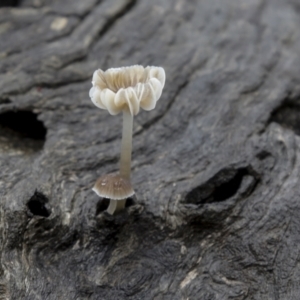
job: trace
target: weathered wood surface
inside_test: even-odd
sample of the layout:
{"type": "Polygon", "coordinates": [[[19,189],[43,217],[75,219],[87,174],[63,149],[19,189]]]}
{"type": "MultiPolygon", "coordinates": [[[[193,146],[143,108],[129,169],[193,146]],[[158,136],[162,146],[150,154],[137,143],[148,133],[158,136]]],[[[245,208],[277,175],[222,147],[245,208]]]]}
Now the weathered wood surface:
{"type": "MultiPolygon", "coordinates": [[[[82,1],[20,0],[18,7],[1,7],[0,12],[0,142],[1,248],[0,299],[52,300],[81,299],[187,299],[300,299],[299,279],[300,219],[299,172],[300,126],[300,6],[298,0],[214,0],[210,1],[156,0],[86,0],[82,1]],[[136,64],[164,66],[167,76],[166,86],[155,110],[138,114],[134,124],[132,180],[137,194],[124,212],[114,217],[105,214],[106,202],[99,199],[90,189],[98,176],[118,169],[121,131],[121,116],[110,116],[107,112],[94,107],[88,96],[92,72],[97,69],[136,64]],[[34,120],[35,113],[41,122],[34,120]]],[[[17,1],[1,1],[3,5],[17,1]]]]}

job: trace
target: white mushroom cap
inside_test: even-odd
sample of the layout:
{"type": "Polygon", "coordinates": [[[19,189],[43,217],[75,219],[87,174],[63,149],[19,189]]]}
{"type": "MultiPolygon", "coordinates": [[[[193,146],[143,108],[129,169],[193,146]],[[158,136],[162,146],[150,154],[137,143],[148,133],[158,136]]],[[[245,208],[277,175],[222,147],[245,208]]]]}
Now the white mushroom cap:
{"type": "Polygon", "coordinates": [[[123,177],[117,173],[114,173],[110,174],[99,177],[95,184],[93,188],[93,190],[98,196],[106,198],[113,200],[123,200],[135,194],[135,193],[131,185],[130,181],[123,177]]]}
{"type": "Polygon", "coordinates": [[[102,109],[107,109],[111,115],[115,115],[122,111],[127,105],[132,116],[138,114],[140,107],[145,110],[150,110],[154,109],[157,101],[160,97],[165,83],[165,70],[161,67],[149,66],[145,68],[139,65],[134,65],[134,66],[118,68],[112,68],[105,71],[105,72],[100,69],[94,72],[92,82],[93,86],[90,90],[89,94],[93,103],[98,107],[102,109]]]}

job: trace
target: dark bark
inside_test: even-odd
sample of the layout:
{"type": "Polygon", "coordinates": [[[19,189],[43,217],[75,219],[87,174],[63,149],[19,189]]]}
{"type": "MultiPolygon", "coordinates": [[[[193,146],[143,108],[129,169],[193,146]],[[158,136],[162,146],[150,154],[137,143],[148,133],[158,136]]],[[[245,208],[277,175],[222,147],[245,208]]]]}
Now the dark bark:
{"type": "Polygon", "coordinates": [[[165,299],[169,300],[256,299],[300,299],[299,281],[300,207],[299,177],[300,125],[300,6],[298,0],[217,0],[209,1],[87,0],[81,1],[24,0],[4,2],[7,7],[0,8],[0,148],[1,246],[0,299],[48,300],[67,299],[165,299]],[[134,121],[132,180],[137,196],[128,202],[126,210],[114,217],[106,214],[107,201],[99,198],[91,189],[98,176],[118,170],[122,116],[112,116],[94,106],[88,96],[93,70],[132,64],[164,66],[167,77],[166,86],[155,110],[140,113],[134,121]]]}

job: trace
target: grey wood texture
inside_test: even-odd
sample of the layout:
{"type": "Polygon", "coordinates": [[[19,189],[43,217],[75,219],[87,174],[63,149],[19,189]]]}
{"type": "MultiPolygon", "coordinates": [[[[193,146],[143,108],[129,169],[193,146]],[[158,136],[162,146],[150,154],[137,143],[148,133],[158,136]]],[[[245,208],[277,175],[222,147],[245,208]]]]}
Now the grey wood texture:
{"type": "Polygon", "coordinates": [[[29,300],[138,299],[173,300],[258,299],[300,299],[300,193],[299,188],[300,150],[300,3],[296,0],[102,0],[21,0],[3,2],[0,9],[0,255],[0,299],[29,300]],[[100,199],[91,189],[98,176],[118,170],[122,118],[95,107],[88,97],[93,70],[133,64],[164,66],[167,78],[165,88],[155,110],[149,112],[141,111],[134,121],[132,180],[136,195],[120,215],[110,216],[105,212],[107,201],[100,199]]]}

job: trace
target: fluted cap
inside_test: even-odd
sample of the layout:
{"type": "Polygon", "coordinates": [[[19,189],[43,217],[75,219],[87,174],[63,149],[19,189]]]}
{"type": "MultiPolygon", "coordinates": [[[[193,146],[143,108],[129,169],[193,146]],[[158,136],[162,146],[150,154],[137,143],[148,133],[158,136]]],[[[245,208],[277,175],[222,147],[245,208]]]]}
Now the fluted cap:
{"type": "Polygon", "coordinates": [[[149,66],[145,68],[139,65],[119,68],[111,68],[105,71],[99,69],[94,72],[92,82],[93,86],[90,90],[89,94],[93,103],[98,107],[102,109],[107,109],[110,114],[115,115],[122,111],[127,106],[129,109],[131,114],[134,115],[138,114],[140,107],[145,110],[151,110],[155,108],[157,100],[160,98],[165,82],[165,70],[161,67],[149,66]]]}
{"type": "Polygon", "coordinates": [[[93,190],[98,196],[114,200],[122,200],[127,198],[130,197],[135,194],[135,193],[129,180],[123,177],[117,173],[111,173],[113,174],[104,175],[98,178],[93,188],[93,190]]]}

